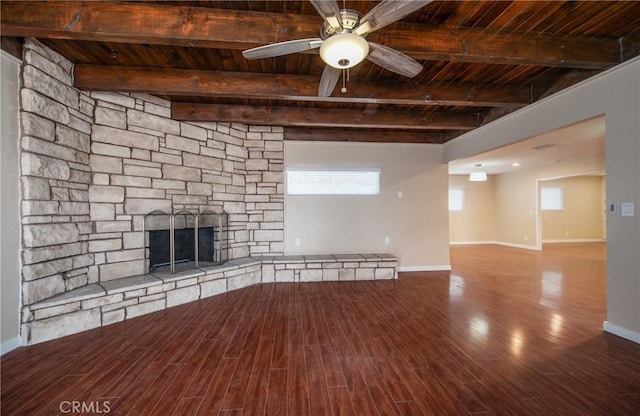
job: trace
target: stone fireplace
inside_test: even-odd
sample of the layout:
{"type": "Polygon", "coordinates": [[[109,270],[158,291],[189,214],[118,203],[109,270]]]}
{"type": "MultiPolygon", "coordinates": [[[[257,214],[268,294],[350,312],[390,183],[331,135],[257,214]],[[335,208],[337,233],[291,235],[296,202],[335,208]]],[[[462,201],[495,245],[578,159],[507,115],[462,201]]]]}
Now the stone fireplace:
{"type": "MultiPolygon", "coordinates": [[[[23,306],[27,306],[77,288],[143,274],[150,271],[145,219],[151,211],[175,214],[174,232],[182,248],[173,254],[176,265],[199,261],[214,264],[245,257],[283,254],[283,165],[283,131],[281,127],[258,126],[213,122],[189,123],[172,119],[170,101],[143,94],[78,90],[73,85],[73,64],[36,40],[25,41],[20,98],[21,137],[20,141],[23,287],[23,306]],[[198,239],[191,222],[199,220],[198,239]],[[224,227],[217,222],[224,211],[224,227]]],[[[166,267],[167,248],[153,260],[152,268],[166,267]]],[[[171,230],[154,230],[165,239],[171,230]]]]}

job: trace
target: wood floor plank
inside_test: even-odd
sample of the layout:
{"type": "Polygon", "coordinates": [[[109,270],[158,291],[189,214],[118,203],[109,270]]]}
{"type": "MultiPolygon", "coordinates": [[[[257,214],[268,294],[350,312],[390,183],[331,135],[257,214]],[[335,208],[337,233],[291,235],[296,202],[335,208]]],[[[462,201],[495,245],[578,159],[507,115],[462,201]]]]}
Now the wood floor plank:
{"type": "Polygon", "coordinates": [[[398,411],[394,400],[389,392],[387,385],[387,381],[382,378],[374,365],[372,358],[359,358],[360,363],[359,368],[360,372],[372,399],[376,407],[377,413],[382,416],[391,415],[398,415],[398,411]]]}
{"type": "Polygon", "coordinates": [[[293,283],[272,283],[253,286],[90,331],[16,350],[1,357],[0,413],[21,416],[65,415],[59,404],[64,400],[88,403],[111,403],[111,414],[150,415],[245,415],[310,416],[323,415],[411,415],[624,416],[640,414],[640,345],[601,331],[606,315],[606,260],[604,243],[544,245],[541,252],[494,246],[452,247],[451,253],[452,272],[403,272],[397,281],[293,283]]]}
{"type": "MultiPolygon", "coordinates": [[[[236,355],[239,359],[237,368],[229,385],[223,404],[222,410],[242,409],[248,393],[249,383],[259,349],[260,343],[260,335],[263,329],[265,320],[265,315],[253,314],[255,315],[248,315],[251,319],[244,343],[241,348],[239,354],[231,354],[235,359],[236,355]]],[[[269,363],[271,359],[271,353],[264,360],[269,363]]],[[[260,365],[263,363],[259,361],[256,365],[260,365]]],[[[228,349],[224,356],[228,356],[228,349]]],[[[233,348],[231,344],[229,348],[233,348]]]]}
{"type": "Polygon", "coordinates": [[[50,414],[57,414],[60,410],[61,401],[51,400],[51,396],[54,395],[59,388],[64,389],[76,384],[81,376],[75,375],[68,375],[57,380],[42,392],[42,394],[32,398],[28,398],[16,405],[8,406],[6,408],[3,401],[2,406],[2,414],[21,415],[31,415],[42,412],[50,414]]]}
{"type": "MultiPolygon", "coordinates": [[[[135,415],[150,414],[159,405],[162,407],[168,407],[168,403],[164,403],[164,395],[173,383],[184,364],[168,364],[163,370],[150,384],[148,388],[138,397],[135,405],[131,407],[127,415],[133,416],[135,415]]],[[[113,409],[115,411],[120,411],[130,407],[122,404],[122,402],[115,402],[113,409]]]]}
{"type": "Polygon", "coordinates": [[[229,347],[230,340],[239,329],[240,320],[238,319],[240,314],[231,314],[217,333],[218,337],[213,339],[209,339],[213,346],[200,368],[194,376],[192,381],[184,397],[203,397],[214,376],[223,357],[225,352],[229,347]]]}
{"type": "Polygon", "coordinates": [[[441,381],[428,370],[420,369],[414,369],[414,371],[418,377],[422,381],[430,395],[434,397],[439,406],[444,410],[447,415],[454,416],[460,416],[468,414],[462,403],[458,399],[455,394],[451,394],[441,381]]]}
{"type": "Polygon", "coordinates": [[[289,315],[290,293],[284,290],[284,286],[278,285],[274,285],[274,294],[277,305],[275,315],[275,322],[272,335],[274,339],[273,350],[270,366],[270,369],[286,369],[288,365],[288,356],[287,352],[288,344],[289,315]]]}
{"type": "Polygon", "coordinates": [[[452,361],[444,361],[439,363],[432,363],[428,370],[433,377],[437,378],[440,382],[457,401],[461,403],[464,408],[470,413],[488,412],[489,408],[483,403],[470,391],[454,370],[458,367],[452,361]]]}
{"type": "Polygon", "coordinates": [[[182,367],[172,383],[165,392],[160,403],[154,408],[151,414],[163,416],[172,414],[192,382],[194,377],[202,367],[205,357],[207,357],[213,345],[204,338],[204,333],[201,333],[201,338],[195,348],[191,349],[192,353],[182,367]]]}
{"type": "Polygon", "coordinates": [[[417,402],[413,401],[407,401],[403,402],[396,402],[397,407],[400,415],[405,416],[421,416],[425,415],[421,406],[417,402]]]}
{"type": "Polygon", "coordinates": [[[146,348],[147,354],[141,359],[132,363],[132,365],[118,380],[107,387],[102,393],[101,397],[120,397],[126,395],[134,395],[133,391],[143,388],[146,384],[151,382],[170,361],[175,354],[183,345],[182,334],[174,333],[158,344],[157,349],[150,348],[146,348]]]}
{"type": "Polygon", "coordinates": [[[386,343],[383,337],[379,337],[374,340],[373,346],[374,348],[374,364],[376,369],[384,381],[389,391],[392,398],[395,402],[408,402],[416,399],[409,388],[406,386],[405,381],[396,371],[392,363],[394,359],[395,351],[385,348],[386,343]]]}
{"type": "Polygon", "coordinates": [[[190,398],[184,398],[178,401],[178,402],[173,413],[164,415],[179,416],[195,416],[202,401],[202,398],[198,397],[194,397],[190,398]]]}
{"type": "MultiPolygon", "coordinates": [[[[287,411],[289,415],[311,415],[309,401],[309,384],[307,379],[306,366],[304,359],[304,347],[302,323],[299,319],[290,319],[288,339],[288,353],[290,364],[288,368],[287,379],[288,384],[287,389],[288,404],[287,411]]],[[[299,304],[295,301],[289,313],[299,311],[299,304]]],[[[298,314],[293,316],[299,316],[298,314]]]]}
{"type": "Polygon", "coordinates": [[[328,387],[328,393],[333,415],[340,416],[357,416],[358,414],[354,407],[348,388],[345,386],[338,386],[334,387],[328,387]]]}
{"type": "Polygon", "coordinates": [[[346,379],[347,386],[354,406],[361,414],[372,415],[377,415],[378,411],[366,383],[360,374],[359,367],[363,362],[364,358],[351,356],[342,358],[341,363],[346,379]]]}
{"type": "Polygon", "coordinates": [[[265,411],[265,416],[283,416],[287,415],[287,405],[288,401],[287,388],[287,369],[281,368],[277,368],[275,369],[271,369],[269,373],[269,379],[267,395],[267,405],[265,411]]]}
{"type": "Polygon", "coordinates": [[[265,414],[267,403],[270,372],[270,368],[264,364],[270,362],[273,351],[274,338],[260,338],[259,344],[257,348],[254,365],[247,386],[245,399],[242,408],[245,414],[249,415],[261,415],[265,414]]]}
{"type": "Polygon", "coordinates": [[[306,369],[306,377],[309,384],[309,404],[312,414],[316,415],[325,414],[330,414],[331,410],[324,370],[319,347],[316,345],[311,346],[305,346],[304,350],[306,369]]]}
{"type": "Polygon", "coordinates": [[[196,414],[200,416],[213,415],[217,415],[221,408],[233,374],[235,373],[238,362],[238,359],[228,359],[224,358],[221,362],[207,390],[196,414]]]}
{"type": "Polygon", "coordinates": [[[129,350],[129,354],[116,358],[112,363],[111,368],[106,372],[102,366],[96,366],[95,371],[87,374],[82,377],[82,384],[70,386],[71,390],[64,390],[60,389],[60,394],[55,398],[59,402],[63,401],[76,402],[90,402],[97,397],[100,397],[105,385],[111,383],[117,376],[127,371],[133,362],[140,360],[147,351],[146,349],[137,348],[129,350]]]}

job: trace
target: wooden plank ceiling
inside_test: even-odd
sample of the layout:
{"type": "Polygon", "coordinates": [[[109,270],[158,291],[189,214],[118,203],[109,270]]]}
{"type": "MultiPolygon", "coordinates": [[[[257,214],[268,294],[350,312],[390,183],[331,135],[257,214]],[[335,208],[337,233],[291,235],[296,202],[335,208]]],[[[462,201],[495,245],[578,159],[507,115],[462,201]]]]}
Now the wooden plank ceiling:
{"type": "MultiPolygon", "coordinates": [[[[635,1],[434,1],[400,21],[368,35],[367,40],[395,48],[420,62],[424,69],[413,79],[397,75],[366,60],[350,70],[346,93],[340,93],[340,84],[330,97],[317,98],[317,88],[324,65],[316,51],[248,62],[242,55],[241,50],[281,41],[318,37],[322,21],[309,1],[43,2],[1,1],[2,47],[19,54],[19,41],[34,36],[75,63],[75,86],[87,90],[143,92],[170,99],[175,119],[238,122],[248,124],[284,126],[286,139],[441,143],[527,105],[640,54],[640,6],[635,1]]],[[[365,14],[378,3],[370,0],[338,1],[341,8],[354,9],[365,14]]]]}

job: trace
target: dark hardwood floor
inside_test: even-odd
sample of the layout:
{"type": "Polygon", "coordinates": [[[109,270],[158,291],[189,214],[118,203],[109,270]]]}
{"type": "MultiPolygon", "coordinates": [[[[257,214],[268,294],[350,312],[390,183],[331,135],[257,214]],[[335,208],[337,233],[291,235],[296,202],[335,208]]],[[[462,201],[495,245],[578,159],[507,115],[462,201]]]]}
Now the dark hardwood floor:
{"type": "Polygon", "coordinates": [[[476,415],[640,415],[640,346],[602,331],[606,307],[605,248],[603,244],[546,245],[541,253],[495,246],[452,247],[453,272],[403,273],[397,281],[278,284],[258,285],[92,331],[17,350],[2,357],[2,415],[37,415],[80,414],[82,404],[86,414],[137,415],[476,415]]]}

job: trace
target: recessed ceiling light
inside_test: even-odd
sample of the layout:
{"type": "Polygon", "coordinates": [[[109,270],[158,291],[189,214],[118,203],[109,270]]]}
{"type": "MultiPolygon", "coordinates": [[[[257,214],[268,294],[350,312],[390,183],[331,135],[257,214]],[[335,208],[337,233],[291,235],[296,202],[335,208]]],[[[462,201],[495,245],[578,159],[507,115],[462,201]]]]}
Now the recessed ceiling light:
{"type": "Polygon", "coordinates": [[[520,166],[520,163],[519,162],[516,162],[512,163],[513,168],[514,167],[516,167],[520,166]]]}

